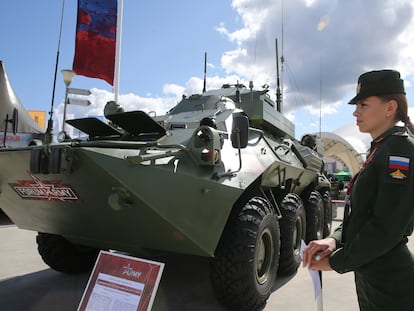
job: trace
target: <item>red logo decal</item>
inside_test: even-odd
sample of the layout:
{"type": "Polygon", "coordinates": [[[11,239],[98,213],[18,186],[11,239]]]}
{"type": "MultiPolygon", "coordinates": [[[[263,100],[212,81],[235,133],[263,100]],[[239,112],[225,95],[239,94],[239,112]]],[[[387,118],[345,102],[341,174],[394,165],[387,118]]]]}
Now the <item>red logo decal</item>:
{"type": "Polygon", "coordinates": [[[19,135],[7,135],[6,137],[6,141],[21,141],[21,136],[19,135]]]}
{"type": "Polygon", "coordinates": [[[43,181],[33,175],[29,173],[32,180],[17,180],[16,183],[11,183],[9,184],[14,190],[22,199],[39,200],[57,201],[64,202],[75,202],[80,201],[74,190],[70,188],[70,186],[62,184],[58,181],[43,181]]]}

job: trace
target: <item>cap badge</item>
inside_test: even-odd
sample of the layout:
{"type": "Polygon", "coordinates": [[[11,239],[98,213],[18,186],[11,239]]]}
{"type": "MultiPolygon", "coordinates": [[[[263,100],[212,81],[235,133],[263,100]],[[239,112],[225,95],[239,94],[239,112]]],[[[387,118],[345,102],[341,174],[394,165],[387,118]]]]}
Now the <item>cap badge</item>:
{"type": "Polygon", "coordinates": [[[361,88],[361,83],[359,82],[356,89],[356,94],[357,96],[360,92],[361,88]]]}

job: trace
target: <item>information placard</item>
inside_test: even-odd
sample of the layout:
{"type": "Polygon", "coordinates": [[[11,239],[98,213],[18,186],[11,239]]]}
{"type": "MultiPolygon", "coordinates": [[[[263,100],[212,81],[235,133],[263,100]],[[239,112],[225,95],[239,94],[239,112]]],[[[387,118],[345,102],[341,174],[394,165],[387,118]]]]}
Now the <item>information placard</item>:
{"type": "Polygon", "coordinates": [[[164,263],[147,260],[105,251],[101,251],[98,257],[78,308],[78,311],[100,310],[109,311],[119,310],[128,311],[149,311],[152,307],[164,267],[164,263]]]}

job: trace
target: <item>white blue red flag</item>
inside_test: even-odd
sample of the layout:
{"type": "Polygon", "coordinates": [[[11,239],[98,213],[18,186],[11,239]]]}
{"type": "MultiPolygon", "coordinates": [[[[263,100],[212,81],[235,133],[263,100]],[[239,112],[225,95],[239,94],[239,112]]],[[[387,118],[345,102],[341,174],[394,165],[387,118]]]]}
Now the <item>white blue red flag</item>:
{"type": "Polygon", "coordinates": [[[389,162],[388,167],[391,168],[403,170],[407,170],[409,169],[410,159],[405,157],[397,156],[390,156],[389,158],[389,162]]]}
{"type": "Polygon", "coordinates": [[[73,64],[73,69],[77,75],[81,75],[89,77],[102,79],[112,85],[114,81],[114,73],[116,46],[117,20],[117,0],[78,0],[78,9],[76,33],[75,54],[73,64]]]}
{"type": "Polygon", "coordinates": [[[394,182],[403,183],[407,183],[409,179],[408,176],[410,176],[411,161],[412,160],[408,157],[397,155],[389,155],[388,159],[388,163],[387,172],[388,176],[387,180],[396,183],[394,182]]]}

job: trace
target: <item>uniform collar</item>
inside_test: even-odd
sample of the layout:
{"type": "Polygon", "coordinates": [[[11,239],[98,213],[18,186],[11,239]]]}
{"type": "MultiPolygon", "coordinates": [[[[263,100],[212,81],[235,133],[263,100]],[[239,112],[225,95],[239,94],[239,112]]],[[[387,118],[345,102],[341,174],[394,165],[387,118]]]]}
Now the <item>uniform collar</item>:
{"type": "Polygon", "coordinates": [[[390,136],[394,135],[397,136],[403,136],[407,135],[406,132],[405,128],[400,126],[393,126],[382,134],[376,138],[371,142],[371,150],[372,148],[372,147],[380,143],[384,140],[390,136]]]}

